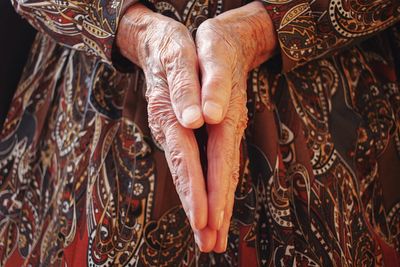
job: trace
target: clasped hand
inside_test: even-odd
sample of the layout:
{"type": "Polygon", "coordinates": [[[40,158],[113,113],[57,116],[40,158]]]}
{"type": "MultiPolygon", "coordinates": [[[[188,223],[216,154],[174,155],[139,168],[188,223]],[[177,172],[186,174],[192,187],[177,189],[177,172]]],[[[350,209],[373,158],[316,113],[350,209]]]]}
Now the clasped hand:
{"type": "Polygon", "coordinates": [[[276,39],[271,19],[260,2],[253,2],[240,8],[229,11],[202,23],[197,31],[195,41],[184,25],[167,17],[153,12],[140,4],[136,4],[129,8],[122,18],[118,29],[117,44],[122,54],[143,69],[147,85],[146,98],[148,102],[148,114],[149,126],[155,138],[163,147],[176,189],[195,235],[195,239],[201,251],[209,251],[222,252],[226,250],[228,233],[234,202],[234,195],[239,176],[240,142],[247,122],[246,95],[246,87],[247,73],[270,57],[276,47],[276,39]],[[193,130],[202,126],[205,122],[207,126],[208,137],[207,150],[208,174],[203,174],[201,166],[198,147],[193,130]]]}

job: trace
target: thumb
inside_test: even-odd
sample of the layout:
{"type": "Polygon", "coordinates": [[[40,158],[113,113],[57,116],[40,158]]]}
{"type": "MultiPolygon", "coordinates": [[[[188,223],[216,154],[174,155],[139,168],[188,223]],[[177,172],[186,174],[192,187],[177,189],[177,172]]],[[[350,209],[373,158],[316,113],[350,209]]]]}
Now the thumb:
{"type": "Polygon", "coordinates": [[[233,75],[234,52],[233,48],[227,49],[227,44],[221,43],[226,41],[220,34],[216,34],[216,28],[206,26],[212,24],[207,21],[202,24],[202,29],[198,33],[196,40],[199,65],[202,77],[202,88],[201,92],[202,96],[202,109],[205,122],[209,124],[218,124],[223,120],[227,112],[231,94],[233,75]]]}

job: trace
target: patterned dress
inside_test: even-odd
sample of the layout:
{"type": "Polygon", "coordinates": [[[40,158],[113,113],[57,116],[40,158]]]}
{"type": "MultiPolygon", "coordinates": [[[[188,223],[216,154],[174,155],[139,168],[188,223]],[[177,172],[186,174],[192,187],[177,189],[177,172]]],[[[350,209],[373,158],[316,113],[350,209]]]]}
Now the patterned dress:
{"type": "MultiPolygon", "coordinates": [[[[39,30],[0,137],[0,266],[324,266],[400,266],[400,95],[399,91],[400,61],[400,6],[399,0],[264,0],[265,6],[275,25],[280,47],[276,56],[250,73],[248,77],[248,108],[249,123],[241,147],[240,182],[235,195],[235,204],[226,254],[201,253],[195,245],[190,226],[174,189],[162,150],[153,140],[147,124],[146,105],[143,95],[146,86],[141,69],[126,62],[113,48],[115,33],[120,19],[126,8],[137,1],[130,0],[11,0],[17,11],[39,30]]],[[[149,7],[186,25],[194,36],[200,23],[227,10],[239,7],[246,3],[239,0],[154,0],[146,3],[149,7]]],[[[199,143],[204,142],[206,136],[199,135],[199,143]]]]}

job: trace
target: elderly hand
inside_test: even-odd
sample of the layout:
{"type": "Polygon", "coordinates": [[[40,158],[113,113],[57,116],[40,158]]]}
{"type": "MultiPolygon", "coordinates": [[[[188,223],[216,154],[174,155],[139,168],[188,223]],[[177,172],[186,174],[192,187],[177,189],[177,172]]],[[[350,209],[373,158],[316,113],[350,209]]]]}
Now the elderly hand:
{"type": "Polygon", "coordinates": [[[213,249],[216,253],[226,251],[228,233],[234,202],[234,195],[238,180],[239,171],[240,143],[247,122],[246,95],[246,82],[248,72],[268,59],[274,52],[277,42],[272,22],[261,2],[253,2],[245,6],[226,12],[212,19],[205,21],[199,28],[196,35],[196,41],[198,57],[202,80],[202,110],[205,121],[208,125],[209,140],[207,146],[208,171],[207,176],[208,210],[208,225],[210,229],[218,230],[216,243],[213,249]]]}
{"type": "Polygon", "coordinates": [[[192,228],[196,234],[196,241],[202,250],[214,246],[216,238],[216,231],[207,228],[207,196],[205,183],[200,162],[197,143],[192,129],[199,127],[205,123],[201,112],[200,93],[200,87],[198,71],[198,64],[195,45],[190,33],[184,25],[169,18],[153,12],[139,3],[129,8],[122,18],[118,29],[117,44],[122,54],[143,69],[146,77],[147,88],[146,95],[148,103],[148,114],[149,126],[155,138],[163,147],[176,189],[184,209],[190,221],[192,228]]]}
{"type": "Polygon", "coordinates": [[[118,28],[117,44],[122,54],[143,69],[146,76],[149,124],[153,134],[164,149],[166,157],[177,191],[195,234],[196,243],[202,251],[222,252],[226,250],[227,238],[234,201],[234,194],[238,180],[239,158],[239,145],[247,121],[246,98],[246,78],[249,71],[269,58],[276,46],[276,39],[271,21],[262,4],[257,1],[206,21],[199,27],[196,38],[197,50],[189,32],[183,25],[171,19],[153,12],[139,4],[130,7],[123,17],[118,28]],[[204,122],[203,116],[208,125],[209,138],[207,147],[208,159],[207,191],[202,172],[197,144],[192,130],[201,126],[204,122]],[[198,66],[200,66],[202,77],[201,97],[198,66]]]}

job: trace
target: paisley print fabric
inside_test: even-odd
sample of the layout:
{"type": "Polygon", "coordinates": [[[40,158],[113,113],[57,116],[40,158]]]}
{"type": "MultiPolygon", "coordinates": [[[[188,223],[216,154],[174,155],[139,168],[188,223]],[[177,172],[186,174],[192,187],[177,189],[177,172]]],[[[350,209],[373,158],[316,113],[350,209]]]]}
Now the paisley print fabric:
{"type": "Polygon", "coordinates": [[[357,41],[361,38],[365,38],[376,32],[384,29],[400,20],[400,1],[387,0],[383,1],[379,0],[368,1],[368,2],[354,0],[348,1],[341,0],[319,1],[297,0],[263,0],[276,28],[283,59],[283,70],[287,71],[311,60],[325,55],[357,41]]]}
{"type": "MultiPolygon", "coordinates": [[[[118,63],[112,53],[112,46],[119,19],[125,8],[135,1],[28,1],[13,1],[15,8],[41,31],[35,39],[32,50],[0,136],[0,266],[372,266],[400,266],[400,94],[399,90],[400,58],[399,5],[398,1],[360,1],[356,0],[304,1],[288,0],[264,1],[266,9],[274,20],[280,44],[280,53],[249,73],[247,85],[249,122],[241,147],[240,181],[236,193],[227,251],[223,254],[201,253],[195,245],[189,223],[181,206],[162,152],[152,138],[148,128],[144,95],[146,87],[141,70],[134,66],[129,73],[121,73],[113,66],[118,63]]],[[[182,22],[195,36],[197,27],[206,19],[246,3],[234,0],[193,0],[163,1],[153,0],[145,3],[156,11],[182,22]]]]}
{"type": "Polygon", "coordinates": [[[11,0],[16,10],[27,19],[36,28],[48,34],[58,42],[73,49],[82,50],[89,54],[93,54],[98,56],[105,62],[111,63],[112,47],[119,20],[126,8],[139,0],[116,0],[110,1],[106,0],[84,1],[53,1],[43,0],[35,1],[11,0]]]}

